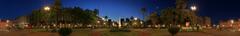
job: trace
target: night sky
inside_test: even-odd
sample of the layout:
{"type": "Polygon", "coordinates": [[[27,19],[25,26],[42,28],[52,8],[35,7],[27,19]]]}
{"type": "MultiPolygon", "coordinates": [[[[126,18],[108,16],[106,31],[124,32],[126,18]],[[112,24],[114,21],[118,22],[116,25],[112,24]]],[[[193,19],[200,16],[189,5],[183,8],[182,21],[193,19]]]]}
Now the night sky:
{"type": "MultiPolygon", "coordinates": [[[[142,13],[141,15],[140,11],[141,13],[140,8],[145,7],[146,7],[149,13],[153,11],[154,10],[158,9],[162,9],[171,6],[175,6],[175,0],[62,0],[62,3],[63,7],[76,7],[74,6],[80,7],[86,9],[99,9],[100,11],[100,16],[108,16],[112,19],[116,20],[122,17],[124,18],[125,17],[135,16],[136,17],[142,18],[142,13]]],[[[191,0],[194,1],[196,3],[199,9],[199,16],[207,16],[211,17],[214,23],[216,23],[221,19],[238,18],[240,17],[240,15],[237,15],[240,13],[239,8],[240,8],[239,5],[240,5],[238,0],[191,0]]],[[[25,15],[30,14],[32,10],[38,9],[44,7],[42,6],[51,5],[53,1],[54,0],[0,0],[0,18],[3,19],[11,19],[16,17],[25,15]]]]}

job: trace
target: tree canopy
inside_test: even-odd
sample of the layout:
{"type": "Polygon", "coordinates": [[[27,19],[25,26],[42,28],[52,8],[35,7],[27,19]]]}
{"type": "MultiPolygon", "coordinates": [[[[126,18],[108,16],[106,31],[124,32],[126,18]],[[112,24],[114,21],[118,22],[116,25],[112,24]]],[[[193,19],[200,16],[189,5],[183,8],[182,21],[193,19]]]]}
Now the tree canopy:
{"type": "Polygon", "coordinates": [[[65,23],[75,23],[76,24],[77,23],[85,25],[90,24],[95,24],[98,17],[99,16],[97,16],[99,12],[98,9],[91,10],[87,9],[84,10],[84,9],[77,7],[73,8],[64,8],[60,10],[62,12],[56,12],[52,11],[46,12],[47,11],[36,10],[32,11],[32,14],[28,16],[31,18],[29,18],[29,22],[34,25],[39,24],[43,24],[54,23],[58,22],[65,23]]]}

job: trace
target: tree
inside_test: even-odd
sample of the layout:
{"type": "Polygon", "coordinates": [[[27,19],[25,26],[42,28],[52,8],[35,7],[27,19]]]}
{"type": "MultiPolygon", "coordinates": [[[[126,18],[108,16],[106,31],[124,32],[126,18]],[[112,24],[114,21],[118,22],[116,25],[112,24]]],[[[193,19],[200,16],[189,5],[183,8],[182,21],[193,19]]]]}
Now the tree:
{"type": "Polygon", "coordinates": [[[211,25],[211,18],[206,16],[207,17],[203,17],[203,21],[204,20],[203,22],[202,20],[203,24],[201,24],[206,26],[207,25],[211,25]]]}
{"type": "Polygon", "coordinates": [[[159,24],[160,23],[159,19],[160,20],[158,15],[157,12],[155,12],[151,13],[148,17],[149,19],[147,20],[150,20],[153,26],[154,25],[159,24]]]}
{"type": "Polygon", "coordinates": [[[82,8],[76,7],[74,8],[64,8],[63,13],[63,15],[62,15],[64,19],[64,21],[72,23],[79,23],[83,25],[84,26],[92,24],[95,24],[97,21],[98,16],[97,16],[99,11],[97,10],[99,9],[89,10],[90,9],[83,10],[82,8]]]}
{"type": "Polygon", "coordinates": [[[90,9],[83,10],[82,8],[77,7],[73,8],[63,8],[63,10],[58,10],[62,12],[57,12],[62,15],[58,15],[58,16],[62,16],[61,17],[57,17],[57,15],[58,14],[53,11],[51,11],[47,13],[43,13],[43,12],[39,10],[35,10],[31,12],[33,13],[29,15],[30,17],[29,22],[34,25],[36,25],[40,23],[55,23],[59,22],[64,23],[75,23],[73,24],[79,23],[84,25],[85,26],[91,24],[95,24],[97,21],[98,16],[97,16],[99,11],[97,10],[99,9],[89,10],[90,9]],[[60,20],[56,19],[58,18],[62,20],[60,20]]]}
{"type": "Polygon", "coordinates": [[[98,15],[99,14],[99,10],[98,9],[94,9],[93,13],[96,15],[98,15]]]}
{"type": "Polygon", "coordinates": [[[189,12],[185,10],[178,11],[177,12],[175,8],[171,7],[169,8],[163,9],[160,14],[160,19],[162,22],[162,24],[176,24],[185,25],[186,22],[184,21],[188,21],[184,19],[188,18],[188,20],[190,23],[191,24],[196,24],[197,22],[198,15],[197,17],[196,14],[192,13],[194,12],[189,12]]]}
{"type": "Polygon", "coordinates": [[[176,14],[175,8],[170,8],[172,7],[164,9],[163,9],[160,14],[160,18],[161,20],[159,21],[163,21],[162,24],[172,24],[176,21],[174,21],[176,14]]]}
{"type": "Polygon", "coordinates": [[[104,16],[105,20],[106,19],[110,18],[108,16],[104,16]]]}
{"type": "MultiPolygon", "coordinates": [[[[98,12],[98,11],[95,11],[95,12],[93,10],[89,10],[89,9],[84,10],[78,7],[75,7],[75,8],[67,8],[63,11],[64,16],[66,16],[66,17],[63,17],[67,19],[65,21],[69,20],[68,21],[74,21],[72,23],[74,22],[74,23],[80,23],[80,24],[83,24],[85,26],[90,24],[95,24],[97,20],[96,20],[97,19],[97,15],[96,15],[97,13],[96,12],[98,12]],[[68,19],[67,18],[68,18],[68,19]]],[[[96,8],[95,10],[97,10],[96,8]]]]}
{"type": "Polygon", "coordinates": [[[132,16],[131,15],[130,20],[134,20],[134,17],[132,16]]]}
{"type": "Polygon", "coordinates": [[[61,21],[64,23],[74,23],[74,24],[78,22],[74,21],[76,19],[73,19],[77,16],[75,15],[76,11],[72,8],[64,8],[61,15],[62,16],[62,20],[59,21],[61,21]],[[64,21],[65,22],[63,22],[63,21],[64,21]]]}
{"type": "Polygon", "coordinates": [[[43,19],[44,15],[44,14],[39,11],[41,10],[36,10],[32,11],[33,12],[29,15],[29,19],[28,22],[32,25],[36,25],[41,23],[39,22],[43,21],[40,19],[43,19]]]}

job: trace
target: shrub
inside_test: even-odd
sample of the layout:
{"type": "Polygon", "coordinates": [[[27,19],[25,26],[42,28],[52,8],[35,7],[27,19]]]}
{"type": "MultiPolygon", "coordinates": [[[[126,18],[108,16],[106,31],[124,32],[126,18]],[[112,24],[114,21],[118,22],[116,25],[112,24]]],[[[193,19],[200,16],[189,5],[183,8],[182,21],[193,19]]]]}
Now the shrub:
{"type": "Polygon", "coordinates": [[[68,28],[60,28],[58,31],[61,36],[68,36],[72,33],[72,29],[68,28]]]}
{"type": "Polygon", "coordinates": [[[174,36],[179,32],[180,28],[178,27],[170,27],[168,30],[171,35],[172,33],[172,36],[174,36]]]}

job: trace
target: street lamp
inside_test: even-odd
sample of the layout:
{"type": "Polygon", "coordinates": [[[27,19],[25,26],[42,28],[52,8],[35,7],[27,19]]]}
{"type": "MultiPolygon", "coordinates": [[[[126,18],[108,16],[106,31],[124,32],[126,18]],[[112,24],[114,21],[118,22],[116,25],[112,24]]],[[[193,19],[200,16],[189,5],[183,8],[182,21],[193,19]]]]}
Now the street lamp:
{"type": "Polygon", "coordinates": [[[7,23],[9,23],[9,20],[6,20],[7,23]]]}
{"type": "Polygon", "coordinates": [[[98,25],[100,22],[101,21],[97,21],[98,25]]]}
{"type": "Polygon", "coordinates": [[[230,19],[230,24],[231,22],[230,26],[232,27],[234,23],[234,22],[233,18],[231,21],[230,19]]]}
{"type": "Polygon", "coordinates": [[[138,18],[134,17],[134,20],[138,20],[138,18]]]}
{"type": "Polygon", "coordinates": [[[44,9],[45,11],[49,11],[51,8],[49,6],[45,6],[44,9]]]}
{"type": "Polygon", "coordinates": [[[189,27],[190,23],[191,22],[186,22],[185,26],[188,27],[189,27]]]}
{"type": "Polygon", "coordinates": [[[193,11],[196,11],[197,9],[198,8],[194,5],[189,8],[193,11]]]}
{"type": "Polygon", "coordinates": [[[235,23],[234,22],[234,20],[230,20],[231,24],[235,23]]]}

